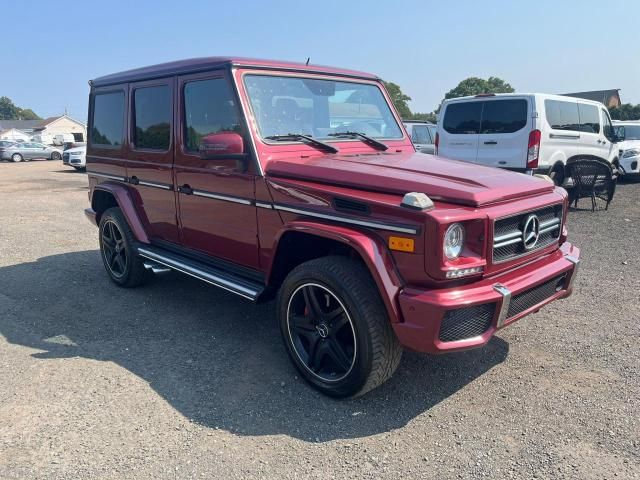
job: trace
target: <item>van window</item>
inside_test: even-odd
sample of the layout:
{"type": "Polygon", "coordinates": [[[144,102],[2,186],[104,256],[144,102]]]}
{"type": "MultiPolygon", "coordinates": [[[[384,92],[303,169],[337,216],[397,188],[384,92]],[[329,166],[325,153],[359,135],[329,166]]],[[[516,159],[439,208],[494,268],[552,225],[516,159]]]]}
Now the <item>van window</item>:
{"type": "Polygon", "coordinates": [[[208,135],[224,131],[231,131],[240,132],[240,125],[235,103],[226,79],[215,79],[196,81],[185,83],[184,90],[185,148],[189,151],[198,151],[202,138],[208,135]]]}
{"type": "Polygon", "coordinates": [[[444,130],[453,134],[478,134],[480,130],[480,122],[482,107],[482,102],[463,102],[459,103],[451,103],[446,107],[445,116],[443,123],[444,130]]]}
{"type": "Polygon", "coordinates": [[[426,125],[413,125],[413,134],[412,139],[414,143],[421,144],[429,144],[433,143],[430,138],[428,129],[426,125]]]}
{"type": "Polygon", "coordinates": [[[482,113],[480,134],[490,134],[513,133],[525,127],[527,123],[527,101],[523,99],[511,99],[507,100],[484,101],[484,105],[482,113]]]}
{"type": "Polygon", "coordinates": [[[555,130],[559,130],[580,131],[580,125],[578,109],[578,103],[569,101],[545,100],[545,110],[548,124],[555,130]]]}
{"type": "Polygon", "coordinates": [[[165,151],[169,149],[170,141],[171,109],[171,92],[168,85],[137,88],[134,92],[134,143],[137,148],[159,150],[165,151]]]}
{"type": "Polygon", "coordinates": [[[95,145],[116,146],[122,145],[124,134],[124,124],[123,120],[124,110],[124,92],[120,91],[119,92],[99,93],[94,96],[93,114],[91,134],[91,143],[95,145]]]}
{"type": "Polygon", "coordinates": [[[583,132],[592,133],[596,133],[596,134],[600,132],[600,126],[598,110],[597,106],[586,104],[578,103],[579,116],[580,122],[580,130],[583,132]]]}

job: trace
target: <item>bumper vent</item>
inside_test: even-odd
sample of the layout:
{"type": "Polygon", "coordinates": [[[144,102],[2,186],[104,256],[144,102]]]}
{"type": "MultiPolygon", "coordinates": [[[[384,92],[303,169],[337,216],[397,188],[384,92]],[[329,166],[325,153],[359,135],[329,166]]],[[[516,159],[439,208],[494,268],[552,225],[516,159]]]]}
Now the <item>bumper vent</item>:
{"type": "Polygon", "coordinates": [[[499,263],[511,260],[549,246],[557,242],[560,236],[563,210],[562,204],[549,207],[496,220],[494,226],[493,263],[499,263]],[[537,220],[537,229],[535,228],[536,222],[527,222],[533,214],[537,220]],[[533,242],[533,238],[529,236],[532,232],[538,235],[537,241],[533,242]],[[529,247],[525,247],[525,228],[527,236],[529,247]]]}
{"type": "Polygon", "coordinates": [[[565,286],[566,274],[562,274],[530,289],[513,296],[510,303],[507,318],[515,316],[541,303],[556,293],[565,286]]]}
{"type": "Polygon", "coordinates": [[[474,337],[482,334],[487,331],[491,324],[495,313],[496,303],[489,303],[470,307],[457,309],[447,311],[442,321],[439,336],[440,340],[446,342],[461,340],[474,337]]]}

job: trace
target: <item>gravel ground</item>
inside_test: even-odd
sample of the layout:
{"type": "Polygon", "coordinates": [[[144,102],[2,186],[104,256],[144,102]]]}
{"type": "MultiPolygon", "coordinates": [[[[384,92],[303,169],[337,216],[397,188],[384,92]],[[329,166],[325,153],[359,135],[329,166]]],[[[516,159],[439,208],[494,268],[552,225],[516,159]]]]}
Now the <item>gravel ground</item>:
{"type": "Polygon", "coordinates": [[[609,212],[572,211],[569,216],[570,239],[582,248],[583,260],[574,295],[524,319],[499,334],[483,349],[437,357],[406,353],[397,374],[384,386],[355,401],[335,401],[317,394],[299,379],[281,344],[271,304],[257,306],[185,276],[169,273],[136,290],[121,290],[108,281],[97,251],[97,230],[85,220],[86,176],[55,162],[0,163],[0,457],[0,479],[49,478],[238,478],[586,478],[640,478],[640,306],[640,281],[637,233],[640,222],[640,184],[621,184],[609,212]]]}

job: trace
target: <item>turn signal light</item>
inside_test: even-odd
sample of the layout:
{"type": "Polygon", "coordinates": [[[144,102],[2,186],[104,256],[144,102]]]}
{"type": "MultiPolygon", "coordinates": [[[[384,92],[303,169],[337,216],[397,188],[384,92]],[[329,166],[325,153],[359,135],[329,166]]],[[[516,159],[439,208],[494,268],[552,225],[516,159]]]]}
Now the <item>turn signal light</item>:
{"type": "Polygon", "coordinates": [[[391,236],[389,239],[389,249],[393,250],[405,252],[414,252],[415,248],[414,239],[408,238],[391,236]]]}
{"type": "Polygon", "coordinates": [[[465,268],[447,271],[446,274],[446,278],[450,279],[454,278],[458,278],[466,276],[480,273],[483,271],[483,267],[473,267],[469,268],[465,268]]]}

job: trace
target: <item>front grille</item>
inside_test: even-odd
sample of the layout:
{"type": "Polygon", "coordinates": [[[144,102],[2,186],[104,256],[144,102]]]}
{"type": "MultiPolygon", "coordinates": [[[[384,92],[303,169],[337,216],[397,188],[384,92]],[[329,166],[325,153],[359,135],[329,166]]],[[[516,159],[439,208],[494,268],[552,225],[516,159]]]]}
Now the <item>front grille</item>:
{"type": "Polygon", "coordinates": [[[491,324],[494,316],[496,306],[494,302],[480,305],[452,310],[447,311],[442,321],[440,329],[439,338],[442,341],[447,342],[466,339],[478,336],[487,331],[491,324]]]}
{"type": "Polygon", "coordinates": [[[507,318],[513,317],[541,303],[556,293],[564,287],[566,274],[562,274],[530,289],[513,296],[508,309],[507,318]]]}
{"type": "Polygon", "coordinates": [[[563,209],[562,205],[556,205],[495,220],[494,227],[493,262],[498,263],[510,260],[527,254],[548,246],[558,241],[560,235],[563,209]],[[523,239],[523,232],[526,223],[531,215],[535,215],[539,221],[539,237],[534,246],[526,249],[523,239]]]}

